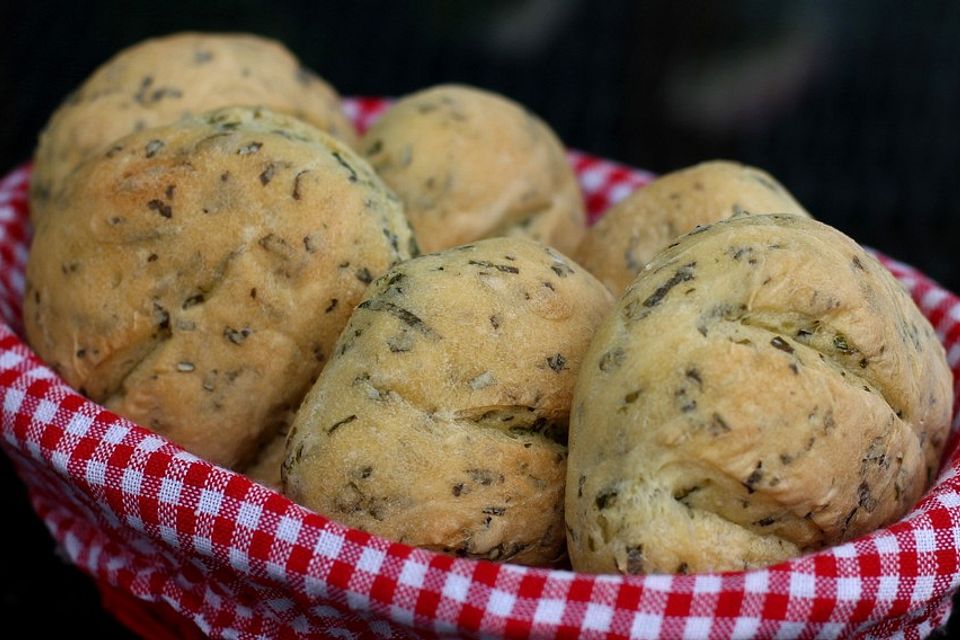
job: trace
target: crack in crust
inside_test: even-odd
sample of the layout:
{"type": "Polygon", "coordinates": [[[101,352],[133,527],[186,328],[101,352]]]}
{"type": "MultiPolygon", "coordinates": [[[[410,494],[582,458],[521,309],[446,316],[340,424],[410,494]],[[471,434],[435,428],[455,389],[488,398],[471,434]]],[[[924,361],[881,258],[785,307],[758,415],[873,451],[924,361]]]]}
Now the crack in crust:
{"type": "MultiPolygon", "coordinates": [[[[726,318],[722,320],[767,331],[774,339],[789,336],[799,348],[798,352],[802,354],[818,354],[818,358],[842,372],[845,379],[852,378],[855,382],[864,383],[875,390],[893,414],[897,416],[901,423],[906,424],[908,417],[905,412],[905,408],[897,408],[890,399],[891,389],[878,376],[864,375],[867,369],[859,366],[851,367],[848,359],[820,346],[819,341],[805,339],[802,335],[813,336],[824,334],[835,336],[844,336],[843,332],[836,331],[832,325],[825,323],[820,319],[796,313],[782,316],[786,321],[779,323],[768,321],[774,314],[763,312],[764,319],[745,311],[744,316],[731,320],[726,318]],[[796,329],[796,324],[789,320],[802,319],[805,327],[813,327],[812,332],[802,328],[796,329]]],[[[854,343],[848,343],[849,355],[856,356],[862,352],[854,343]]],[[[851,384],[850,386],[864,387],[864,384],[851,384]]]]}
{"type": "MultiPolygon", "coordinates": [[[[129,379],[139,372],[152,357],[161,355],[163,349],[171,340],[174,336],[174,330],[170,327],[175,327],[181,312],[185,309],[181,304],[179,308],[175,308],[171,317],[170,310],[164,309],[168,315],[166,329],[159,332],[158,339],[153,341],[153,345],[139,358],[130,364],[124,373],[117,377],[117,382],[109,389],[104,390],[103,395],[105,399],[104,404],[109,405],[121,399],[125,396],[124,390],[129,379]]],[[[207,282],[200,284],[197,288],[203,293],[198,301],[195,295],[188,299],[190,303],[186,308],[190,309],[199,307],[211,301],[217,291],[225,280],[228,267],[233,262],[235,258],[243,253],[242,247],[228,253],[219,263],[215,269],[213,275],[207,282]]]]}

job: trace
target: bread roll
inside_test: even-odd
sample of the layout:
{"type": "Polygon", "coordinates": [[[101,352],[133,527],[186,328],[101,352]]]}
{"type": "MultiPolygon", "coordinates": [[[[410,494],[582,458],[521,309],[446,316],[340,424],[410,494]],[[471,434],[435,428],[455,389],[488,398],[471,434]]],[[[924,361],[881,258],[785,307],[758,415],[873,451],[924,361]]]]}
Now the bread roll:
{"type": "Polygon", "coordinates": [[[587,233],[576,253],[577,260],[610,288],[615,295],[620,295],[654,255],[678,237],[701,225],[710,224],[739,213],[767,214],[772,213],[790,213],[805,216],[809,215],[773,177],[759,169],[729,161],[712,161],[667,174],[635,192],[609,210],[587,233]]]}
{"type": "Polygon", "coordinates": [[[128,136],[115,143],[109,154],[93,157],[70,176],[63,196],[39,223],[28,262],[24,317],[29,343],[66,381],[92,399],[176,441],[195,454],[227,467],[241,468],[274,433],[286,411],[295,408],[329,356],[333,343],[371,279],[417,251],[400,204],[361,158],[336,139],[292,118],[254,109],[227,109],[128,136]]]}
{"type": "Polygon", "coordinates": [[[517,104],[500,95],[466,86],[439,86],[402,98],[370,128],[361,142],[361,148],[376,171],[403,200],[407,214],[424,251],[436,251],[491,236],[518,236],[538,240],[569,254],[576,248],[585,230],[584,205],[576,178],[566,159],[561,143],[547,125],[517,104]]]}
{"type": "Polygon", "coordinates": [[[329,85],[306,68],[280,43],[253,35],[234,34],[182,33],[144,41],[120,52],[95,71],[54,113],[40,137],[31,181],[30,202],[31,217],[34,221],[44,214],[50,199],[60,192],[65,177],[85,159],[108,151],[115,140],[132,132],[173,122],[183,116],[230,106],[259,106],[294,116],[334,135],[351,145],[356,143],[356,135],[351,124],[341,111],[339,97],[329,85]]]}
{"type": "Polygon", "coordinates": [[[400,264],[373,283],[348,323],[326,368],[303,403],[292,426],[284,468],[286,493],[293,499],[339,522],[413,545],[469,557],[547,565],[563,555],[562,511],[566,429],[573,386],[584,348],[612,300],[607,290],[584,270],[552,250],[525,239],[499,237],[400,264]]]}
{"type": "Polygon", "coordinates": [[[627,290],[590,345],[575,392],[570,432],[566,512],[570,558],[578,571],[627,574],[739,570],[766,565],[859,536],[904,516],[934,478],[947,435],[952,402],[951,377],[943,350],[928,322],[888,271],[850,239],[830,227],[796,215],[741,216],[693,231],[656,257],[627,290]]]}

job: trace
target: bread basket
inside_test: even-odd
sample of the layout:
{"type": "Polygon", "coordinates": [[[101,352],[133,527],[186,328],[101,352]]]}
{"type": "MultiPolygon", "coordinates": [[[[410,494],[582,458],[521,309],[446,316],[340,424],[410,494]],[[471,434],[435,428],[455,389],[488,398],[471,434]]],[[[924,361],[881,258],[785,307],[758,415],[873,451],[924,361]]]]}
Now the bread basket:
{"type": "MultiPolygon", "coordinates": [[[[394,543],[332,522],[237,474],[206,463],[173,444],[83,398],[68,387],[22,342],[21,301],[29,240],[26,191],[31,170],[23,166],[0,181],[0,443],[28,487],[32,505],[69,559],[99,583],[107,607],[144,637],[163,638],[200,636],[240,638],[333,637],[616,637],[922,637],[946,621],[960,577],[960,456],[954,431],[936,484],[902,521],[857,540],[761,570],[719,574],[626,576],[598,576],[455,558],[394,543]]],[[[877,256],[907,288],[944,343],[955,378],[960,364],[960,299],[905,264],[877,256]]],[[[593,217],[650,179],[651,175],[579,153],[570,153],[593,217]]],[[[362,129],[385,108],[382,99],[348,100],[346,109],[362,129]]]]}

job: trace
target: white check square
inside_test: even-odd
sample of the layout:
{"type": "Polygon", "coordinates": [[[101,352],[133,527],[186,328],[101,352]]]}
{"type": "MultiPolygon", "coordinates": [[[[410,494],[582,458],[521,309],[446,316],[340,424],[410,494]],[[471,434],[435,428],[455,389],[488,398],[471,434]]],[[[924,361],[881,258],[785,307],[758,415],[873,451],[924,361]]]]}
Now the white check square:
{"type": "Polygon", "coordinates": [[[239,509],[237,519],[238,524],[249,529],[257,529],[262,513],[262,508],[257,505],[249,503],[242,503],[239,509]]]}
{"type": "Polygon", "coordinates": [[[203,489],[201,492],[197,507],[198,512],[212,515],[217,513],[220,508],[223,496],[220,492],[203,489]]]}
{"type": "Polygon", "coordinates": [[[741,617],[736,620],[731,636],[734,637],[741,638],[754,637],[760,625],[760,619],[752,617],[741,617]]]}
{"type": "Polygon", "coordinates": [[[671,575],[659,574],[647,575],[644,584],[649,589],[653,591],[670,592],[673,586],[673,579],[671,575]]]}
{"type": "Polygon", "coordinates": [[[709,637],[713,620],[712,618],[701,616],[691,616],[686,619],[686,623],[684,629],[684,638],[696,639],[709,637]]]}
{"type": "Polygon", "coordinates": [[[753,593],[758,593],[762,594],[768,591],[769,577],[767,571],[746,572],[744,587],[746,592],[753,593]]]}
{"type": "Polygon", "coordinates": [[[277,526],[276,535],[280,539],[290,543],[295,543],[299,534],[301,525],[300,521],[291,518],[287,516],[283,516],[277,526]]]}
{"type": "Polygon", "coordinates": [[[837,578],[837,600],[856,600],[860,599],[862,592],[862,581],[858,578],[853,578],[848,577],[844,578],[837,578]]]}
{"type": "Polygon", "coordinates": [[[892,535],[884,535],[880,534],[875,538],[874,542],[878,552],[885,554],[897,553],[900,549],[896,537],[892,535]]]}
{"type": "Polygon", "coordinates": [[[621,201],[631,194],[632,190],[631,186],[623,184],[619,184],[610,189],[609,197],[611,204],[615,204],[621,201]]]}
{"type": "Polygon", "coordinates": [[[914,587],[912,595],[913,602],[918,603],[926,602],[932,595],[934,587],[934,576],[928,575],[924,575],[915,577],[914,587]]]}
{"type": "Polygon", "coordinates": [[[404,566],[398,578],[398,582],[411,587],[418,588],[422,586],[427,570],[427,566],[413,561],[407,561],[404,566]]]}
{"type": "Polygon", "coordinates": [[[314,550],[317,554],[329,558],[338,558],[343,544],[343,537],[333,534],[327,531],[321,531],[318,537],[314,550]]]}
{"type": "Polygon", "coordinates": [[[594,192],[604,185],[606,177],[606,172],[601,169],[589,169],[589,170],[582,172],[579,177],[579,182],[584,190],[590,192],[594,192]]]}
{"type": "Polygon", "coordinates": [[[816,590],[815,592],[816,582],[814,576],[798,572],[790,572],[790,585],[789,589],[791,597],[812,598],[816,596],[816,590]]]}
{"type": "Polygon", "coordinates": [[[103,486],[105,482],[106,465],[100,461],[89,460],[86,465],[85,477],[88,483],[97,486],[103,486]]]}
{"type": "Polygon", "coordinates": [[[805,623],[793,621],[782,621],[775,637],[779,640],[793,640],[800,637],[806,625],[805,623]]]}
{"type": "Polygon", "coordinates": [[[920,306],[927,309],[932,309],[939,305],[948,295],[945,291],[937,289],[931,289],[922,297],[920,306]]]}
{"type": "Polygon", "coordinates": [[[538,601],[537,607],[534,613],[534,620],[536,623],[549,624],[557,624],[561,621],[565,608],[565,601],[557,599],[551,599],[543,598],[538,601]]]}
{"type": "Polygon", "coordinates": [[[317,605],[311,609],[311,612],[318,617],[332,619],[341,619],[342,617],[341,613],[336,609],[327,605],[317,605]]]}
{"type": "MultiPolygon", "coordinates": [[[[25,397],[25,393],[15,389],[7,389],[3,401],[3,408],[5,413],[10,414],[16,413],[19,409],[25,397]]],[[[0,361],[1,359],[9,354],[4,354],[0,357],[0,361]]],[[[0,364],[0,368],[3,368],[1,362],[0,364]]]]}
{"type": "Polygon", "coordinates": [[[124,491],[129,493],[138,494],[140,493],[143,477],[141,473],[132,469],[128,468],[124,470],[121,483],[124,491]]]}
{"type": "Polygon", "coordinates": [[[308,574],[304,576],[304,589],[308,595],[314,598],[326,598],[328,595],[328,588],[324,580],[308,574]]]}
{"type": "Polygon", "coordinates": [[[455,573],[451,573],[447,575],[442,591],[442,595],[447,598],[459,602],[465,602],[469,591],[470,581],[465,577],[455,573]]]}
{"type": "Polygon", "coordinates": [[[493,589],[486,608],[488,612],[498,616],[506,617],[510,615],[516,601],[516,597],[511,594],[497,589],[493,589]]]}
{"type": "Polygon", "coordinates": [[[914,537],[916,545],[916,551],[919,553],[930,553],[936,550],[936,536],[934,531],[927,529],[919,529],[914,531],[914,537]]]}
{"type": "Polygon", "coordinates": [[[49,423],[52,421],[56,414],[58,406],[54,403],[41,399],[38,404],[37,408],[34,413],[34,418],[38,421],[44,423],[49,423]]]}
{"type": "Polygon", "coordinates": [[[51,461],[55,469],[61,472],[66,472],[69,462],[69,456],[65,453],[61,451],[53,451],[51,454],[51,461]]]}
{"type": "Polygon", "coordinates": [[[179,546],[178,532],[174,528],[164,525],[159,525],[158,527],[161,538],[169,545],[175,547],[179,546]]]}
{"type": "Polygon", "coordinates": [[[414,615],[413,612],[407,609],[393,604],[390,608],[390,614],[393,619],[401,624],[409,626],[413,625],[413,619],[414,615]]]}
{"type": "Polygon", "coordinates": [[[280,581],[283,581],[287,579],[287,570],[285,566],[272,561],[266,561],[264,564],[268,575],[280,581]]]}
{"type": "Polygon", "coordinates": [[[121,443],[124,437],[129,433],[128,429],[117,424],[113,424],[108,429],[101,440],[110,444],[117,444],[121,443]]]}
{"type": "Polygon", "coordinates": [[[148,453],[151,453],[160,449],[166,443],[161,439],[154,436],[145,436],[137,447],[138,450],[148,453]]]}
{"type": "Polygon", "coordinates": [[[719,576],[704,575],[700,576],[697,576],[694,591],[697,593],[707,593],[711,594],[720,592],[722,587],[722,581],[719,576]]]}
{"type": "Polygon", "coordinates": [[[182,483],[166,478],[162,478],[158,497],[161,503],[170,504],[178,504],[182,488],[182,483]]]}
{"type": "Polygon", "coordinates": [[[645,613],[637,613],[634,618],[631,628],[631,637],[641,640],[646,640],[660,637],[660,630],[662,622],[662,618],[658,615],[645,613]]]}
{"type": "Polygon", "coordinates": [[[229,557],[231,566],[240,571],[245,573],[249,571],[249,558],[245,552],[235,548],[231,547],[229,549],[229,557]]]}
{"type": "Polygon", "coordinates": [[[209,538],[201,536],[193,536],[192,539],[193,545],[196,550],[202,554],[208,556],[212,554],[212,543],[209,538]]]}
{"type": "Polygon", "coordinates": [[[17,366],[23,361],[23,357],[9,351],[7,351],[0,355],[0,369],[11,369],[17,366]]]}
{"type": "Polygon", "coordinates": [[[881,600],[894,600],[896,597],[900,582],[900,577],[885,575],[880,577],[877,598],[881,600]]]}
{"type": "Polygon", "coordinates": [[[347,604],[351,609],[361,611],[369,609],[370,599],[366,595],[347,590],[346,594],[347,604]]]}
{"type": "Polygon", "coordinates": [[[960,494],[951,491],[944,494],[938,497],[938,501],[946,508],[952,508],[960,506],[960,494]]]}
{"type": "Polygon", "coordinates": [[[952,368],[956,367],[959,362],[960,364],[960,343],[952,345],[947,355],[948,365],[952,368]]]}
{"type": "Polygon", "coordinates": [[[375,549],[367,547],[362,552],[357,562],[357,568],[365,572],[372,574],[376,574],[379,570],[385,557],[384,553],[375,549]]]}
{"type": "Polygon", "coordinates": [[[613,615],[613,609],[606,605],[595,603],[589,603],[582,625],[584,629],[608,632],[613,615]]]}
{"type": "Polygon", "coordinates": [[[81,437],[87,435],[92,424],[93,424],[93,420],[90,418],[81,414],[74,414],[68,423],[66,428],[66,432],[81,437]]]}

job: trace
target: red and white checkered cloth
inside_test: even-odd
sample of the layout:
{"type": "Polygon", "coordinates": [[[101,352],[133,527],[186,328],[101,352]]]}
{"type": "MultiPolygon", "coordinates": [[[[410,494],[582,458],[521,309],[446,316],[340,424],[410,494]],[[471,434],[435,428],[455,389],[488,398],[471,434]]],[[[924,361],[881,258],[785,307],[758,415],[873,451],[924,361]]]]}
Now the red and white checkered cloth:
{"type": "MultiPolygon", "coordinates": [[[[158,436],[95,405],[70,389],[30,351],[17,334],[27,252],[26,195],[29,170],[22,167],[0,184],[0,326],[0,442],[29,488],[33,506],[73,563],[96,578],[111,597],[152,603],[143,610],[175,612],[214,637],[498,637],[575,638],[827,637],[851,636],[922,638],[946,620],[960,575],[960,455],[954,437],[937,484],[902,522],[850,543],[761,570],[721,574],[626,576],[598,576],[458,559],[394,543],[332,522],[235,473],[208,464],[158,436]]],[[[881,257],[933,324],[945,345],[956,380],[960,358],[960,300],[910,267],[881,257]]],[[[571,157],[594,215],[650,179],[649,175],[575,152],[571,157]]],[[[347,107],[362,126],[383,109],[380,100],[354,100],[347,107]]],[[[183,623],[173,637],[189,633],[183,623]]],[[[161,638],[160,626],[149,633],[161,638]]]]}

